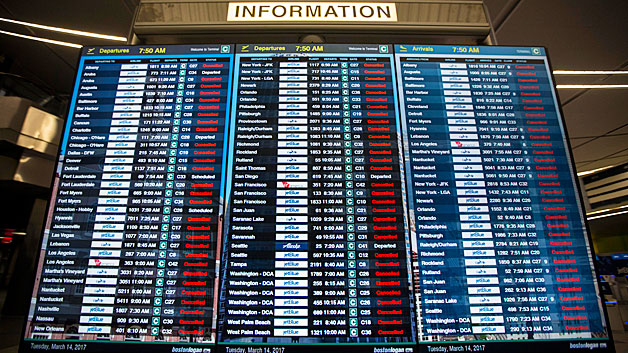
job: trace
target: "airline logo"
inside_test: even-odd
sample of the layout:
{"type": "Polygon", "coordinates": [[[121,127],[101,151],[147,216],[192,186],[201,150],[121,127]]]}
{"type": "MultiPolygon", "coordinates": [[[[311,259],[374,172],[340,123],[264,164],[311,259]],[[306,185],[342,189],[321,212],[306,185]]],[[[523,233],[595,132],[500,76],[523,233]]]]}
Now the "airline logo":
{"type": "Polygon", "coordinates": [[[483,166],[480,164],[472,165],[474,164],[466,164],[468,165],[460,164],[455,164],[454,166],[454,170],[457,171],[479,171],[483,170],[483,166]]]}
{"type": "Polygon", "coordinates": [[[308,211],[307,207],[277,207],[276,209],[276,213],[279,214],[306,214],[309,212],[308,211]]]}
{"type": "Polygon", "coordinates": [[[296,299],[290,298],[288,299],[275,299],[274,302],[274,306],[277,307],[307,307],[308,305],[308,299],[296,299]]]}
{"type": "MultiPolygon", "coordinates": [[[[274,309],[274,316],[307,316],[308,314],[308,310],[306,309],[290,308],[282,308],[278,309],[274,309]]],[[[281,294],[284,294],[284,291],[275,291],[275,296],[279,296],[277,292],[281,292],[281,294]]]]}
{"type": "MultiPolygon", "coordinates": [[[[304,125],[308,123],[308,119],[296,118],[282,118],[278,119],[278,124],[281,125],[287,125],[300,124],[304,125]]],[[[295,106],[293,107],[301,106],[305,106],[305,108],[307,108],[307,104],[293,104],[285,105],[280,104],[280,106],[295,106]]]]}
{"type": "Polygon", "coordinates": [[[279,88],[307,88],[308,84],[307,82],[280,82],[279,84],[279,88]]]}
{"type": "Polygon", "coordinates": [[[477,132],[477,128],[473,126],[450,126],[449,129],[450,132],[477,132]]]}
{"type": "Polygon", "coordinates": [[[503,310],[501,306],[471,306],[470,309],[470,313],[473,314],[498,314],[503,312],[503,310]]]}
{"type": "Polygon", "coordinates": [[[308,134],[290,133],[279,133],[278,135],[278,139],[281,140],[307,140],[308,138],[308,134]]]}
{"type": "Polygon", "coordinates": [[[284,326],[293,327],[308,326],[308,319],[304,318],[306,319],[300,318],[301,319],[293,318],[288,318],[284,319],[274,319],[274,326],[276,327],[280,327],[284,326]]]}
{"type": "Polygon", "coordinates": [[[479,249],[475,250],[464,250],[464,253],[463,251],[465,257],[494,257],[495,255],[495,251],[493,250],[486,250],[479,249]]]}
{"type": "Polygon", "coordinates": [[[476,294],[500,294],[500,288],[498,287],[469,287],[468,289],[468,293],[473,295],[476,294]]]}
{"type": "MultiPolygon", "coordinates": [[[[276,227],[276,231],[279,232],[307,232],[308,230],[308,225],[306,224],[277,224],[276,227]]],[[[289,238],[285,240],[302,240],[300,239],[291,239],[289,238]]],[[[288,236],[287,234],[286,237],[288,236]]]]}
{"type": "Polygon", "coordinates": [[[139,111],[142,109],[142,105],[114,105],[113,110],[116,111],[121,111],[125,112],[134,111],[139,111]]]}
{"type": "Polygon", "coordinates": [[[488,202],[487,198],[483,197],[458,197],[457,200],[459,204],[485,204],[488,202]]]}
{"type": "Polygon", "coordinates": [[[78,332],[80,333],[87,334],[110,334],[111,332],[111,327],[105,326],[79,326],[78,332]]]}
{"type": "Polygon", "coordinates": [[[112,126],[138,126],[139,124],[139,120],[121,119],[117,120],[116,118],[116,120],[112,120],[111,123],[112,126]]]}
{"type": "Polygon", "coordinates": [[[469,303],[472,304],[497,304],[502,302],[502,300],[500,296],[473,296],[469,297],[469,303]]]}
{"type": "Polygon", "coordinates": [[[493,238],[493,236],[491,232],[462,232],[462,238],[465,239],[488,239],[493,238]]]}
{"type": "Polygon", "coordinates": [[[298,189],[279,189],[281,190],[277,190],[277,197],[307,197],[308,195],[308,190],[298,189]]]}
{"type": "Polygon", "coordinates": [[[308,329],[295,329],[289,328],[291,329],[274,329],[274,336],[282,336],[291,337],[304,336],[308,336],[308,329]]]}
{"type": "Polygon", "coordinates": [[[279,205],[307,205],[308,203],[308,199],[306,198],[280,198],[276,199],[276,204],[279,205]]]}
{"type": "MultiPolygon", "coordinates": [[[[97,214],[95,218],[96,223],[97,222],[123,222],[127,219],[125,215],[121,215],[101,214],[97,214]]],[[[101,190],[101,192],[104,191],[107,193],[110,191],[119,191],[117,190],[101,190]]],[[[127,192],[129,191],[127,190],[123,190],[127,192]]]]}
{"type": "Polygon", "coordinates": [[[491,223],[477,223],[473,222],[475,223],[461,223],[461,229],[466,230],[490,230],[492,226],[491,227],[491,223]]]}
{"type": "Polygon", "coordinates": [[[145,76],[147,75],[147,71],[129,70],[130,71],[122,70],[124,71],[120,71],[119,73],[121,77],[130,76],[145,76]]]}
{"type": "Polygon", "coordinates": [[[79,320],[80,323],[91,324],[111,324],[112,322],[112,317],[110,316],[81,316],[79,320]]]}
{"type": "Polygon", "coordinates": [[[495,266],[496,264],[496,260],[494,259],[487,259],[480,258],[476,259],[465,259],[465,266],[495,266]]]}
{"type": "MultiPolygon", "coordinates": [[[[278,99],[279,102],[308,102],[308,97],[306,96],[279,96],[278,99]]],[[[293,85],[300,85],[300,83],[291,83],[293,85]]],[[[285,85],[289,85],[290,83],[285,83],[285,85]]]]}
{"type": "Polygon", "coordinates": [[[293,164],[304,163],[308,163],[308,157],[297,157],[292,156],[288,157],[277,157],[277,163],[281,164],[282,163],[293,164]]]}
{"type": "Polygon", "coordinates": [[[473,326],[472,329],[473,334],[501,334],[505,333],[505,327],[503,326],[473,326]]]}
{"type": "Polygon", "coordinates": [[[472,316],[471,319],[472,324],[485,324],[500,323],[504,323],[504,319],[503,316],[472,316]]]}
{"type": "MultiPolygon", "coordinates": [[[[144,95],[144,91],[139,90],[137,91],[117,91],[116,94],[117,97],[140,97],[144,95]]],[[[113,117],[116,118],[115,114],[113,117]]]]}
{"type": "Polygon", "coordinates": [[[90,257],[114,257],[119,258],[121,254],[121,250],[111,250],[102,249],[98,250],[90,250],[90,257]]]}
{"type": "Polygon", "coordinates": [[[98,305],[107,304],[114,304],[115,298],[113,297],[83,297],[83,304],[100,304],[98,305]]]}
{"type": "Polygon", "coordinates": [[[470,85],[469,84],[459,83],[443,83],[443,88],[446,89],[453,89],[457,90],[462,89],[470,89],[470,85]]]}
{"type": "MultiPolygon", "coordinates": [[[[280,81],[307,81],[307,76],[295,76],[297,75],[289,76],[285,76],[281,75],[283,76],[279,76],[280,81]]],[[[291,91],[292,90],[286,90],[289,92],[286,94],[292,94],[291,91]]]]}
{"type": "Polygon", "coordinates": [[[284,287],[295,288],[299,287],[303,287],[307,288],[308,286],[308,280],[283,279],[281,280],[275,280],[275,287],[281,288],[284,287]]]}
{"type": "Polygon", "coordinates": [[[114,287],[85,287],[84,293],[86,294],[93,295],[112,295],[116,294],[116,288],[114,287]]]}
{"type": "Polygon", "coordinates": [[[288,261],[275,261],[275,268],[281,269],[294,268],[304,268],[304,269],[308,268],[308,262],[306,261],[294,261],[290,260],[288,261]]]}
{"type": "Polygon", "coordinates": [[[472,156],[481,155],[480,149],[466,148],[462,148],[464,149],[454,149],[451,151],[452,155],[453,155],[462,156],[460,155],[472,156]]]}
{"type": "MultiPolygon", "coordinates": [[[[107,147],[107,148],[111,149],[122,148],[135,148],[136,146],[136,142],[108,142],[107,147]]],[[[130,128],[125,128],[128,129],[130,128]]],[[[138,128],[133,128],[136,129],[138,128]]]]}
{"type": "Polygon", "coordinates": [[[92,241],[91,246],[93,248],[117,248],[121,248],[122,244],[122,242],[118,241],[92,241]]]}
{"type": "MultiPolygon", "coordinates": [[[[447,119],[449,125],[474,125],[476,124],[476,120],[475,119],[471,119],[460,118],[456,119],[447,119]]],[[[456,98],[459,99],[471,99],[469,98],[456,98]]]]}
{"type": "Polygon", "coordinates": [[[113,134],[109,135],[109,140],[112,141],[136,141],[137,139],[137,135],[125,134],[113,134]]]}
{"type": "Polygon", "coordinates": [[[112,314],[113,312],[113,307],[95,306],[82,306],[81,309],[81,313],[86,314],[112,314]]]}
{"type": "MultiPolygon", "coordinates": [[[[306,111],[279,111],[278,114],[279,117],[304,117],[308,116],[308,112],[306,111]]],[[[288,129],[282,130],[282,126],[278,126],[279,131],[307,131],[307,127],[304,126],[299,129],[292,128],[288,129]]]]}
{"type": "MultiPolygon", "coordinates": [[[[275,273],[275,278],[307,278],[308,276],[308,271],[306,270],[276,270],[275,273]]],[[[304,302],[306,306],[307,304],[307,299],[302,299],[298,302],[300,303],[304,302]]],[[[299,305],[294,305],[297,306],[299,305]]]]}
{"type": "Polygon", "coordinates": [[[497,269],[495,268],[479,267],[481,268],[467,268],[465,271],[467,276],[480,276],[493,275],[497,275],[497,269]]]}
{"type": "Polygon", "coordinates": [[[490,216],[487,214],[462,214],[464,215],[460,215],[460,220],[463,221],[490,221],[490,216]]]}
{"type": "Polygon", "coordinates": [[[119,77],[118,83],[145,83],[146,81],[146,77],[121,77],[120,79],[119,77]]]}
{"type": "Polygon", "coordinates": [[[118,267],[119,265],[120,260],[104,259],[89,259],[88,264],[89,266],[106,267],[118,267]]]}
{"type": "MultiPolygon", "coordinates": [[[[450,141],[450,146],[454,148],[464,148],[475,147],[479,147],[479,142],[477,141],[450,141]]],[[[481,158],[479,157],[461,157],[464,158],[481,158]]],[[[460,157],[453,157],[456,158],[462,158],[460,157]]]]}
{"type": "Polygon", "coordinates": [[[489,212],[488,207],[489,206],[477,206],[471,205],[473,206],[459,206],[459,212],[463,213],[472,212],[489,212]]]}
{"type": "Polygon", "coordinates": [[[276,218],[276,222],[279,223],[307,223],[308,221],[308,217],[306,216],[297,216],[292,215],[288,216],[277,216],[276,218]]]}
{"type": "MultiPolygon", "coordinates": [[[[308,237],[307,233],[277,233],[276,236],[276,240],[283,241],[304,241],[308,239],[308,237]]],[[[293,225],[278,224],[276,228],[278,232],[280,229],[284,229],[288,227],[293,227],[293,225]]],[[[307,228],[307,225],[301,225],[296,228],[307,228]]]]}
{"type": "Polygon", "coordinates": [[[305,62],[280,62],[280,66],[281,68],[288,67],[295,67],[306,68],[308,64],[305,62]]]}
{"type": "Polygon", "coordinates": [[[126,213],[126,207],[108,206],[100,206],[98,207],[97,208],[97,212],[100,213],[126,213]]]}
{"type": "Polygon", "coordinates": [[[300,252],[293,251],[289,252],[276,252],[275,254],[275,258],[278,259],[307,259],[308,257],[308,253],[306,252],[300,252]]]}
{"type": "MultiPolygon", "coordinates": [[[[108,149],[105,153],[106,156],[133,156],[135,153],[135,151],[131,149],[126,150],[124,149],[108,149]]],[[[131,160],[133,160],[132,157],[131,160]]]]}
{"type": "MultiPolygon", "coordinates": [[[[499,284],[499,279],[495,277],[470,277],[472,278],[467,278],[467,284],[470,285],[486,285],[499,284]]],[[[475,304],[484,304],[484,302],[479,302],[475,304]]]]}
{"type": "Polygon", "coordinates": [[[289,155],[290,156],[307,156],[308,154],[308,150],[306,149],[296,149],[292,148],[294,149],[278,149],[277,152],[278,155],[283,156],[289,155]]]}
{"type": "MultiPolygon", "coordinates": [[[[281,132],[307,132],[309,128],[305,125],[281,125],[279,126],[278,127],[278,131],[281,132]]],[[[303,113],[307,114],[307,112],[293,111],[287,111],[281,112],[280,110],[279,115],[280,116],[300,116],[304,115],[303,113]]]]}
{"type": "Polygon", "coordinates": [[[117,285],[117,278],[109,278],[97,277],[99,278],[93,277],[87,277],[85,283],[88,285],[100,285],[98,286],[107,285],[117,285]]]}
{"type": "MultiPolygon", "coordinates": [[[[486,186],[484,181],[478,180],[466,180],[464,181],[456,181],[456,187],[484,187],[486,186]]],[[[473,157],[459,157],[462,158],[475,158],[473,157]]]]}
{"type": "MultiPolygon", "coordinates": [[[[445,96],[471,96],[471,91],[463,90],[444,90],[443,92],[445,96]]],[[[468,86],[467,89],[469,88],[468,86]]]]}
{"type": "Polygon", "coordinates": [[[280,181],[278,182],[277,183],[277,188],[280,189],[286,189],[291,188],[289,189],[301,188],[305,188],[309,187],[307,182],[289,181],[280,181]]]}
{"type": "Polygon", "coordinates": [[[117,224],[103,223],[99,223],[94,225],[94,229],[97,230],[105,230],[109,231],[118,230],[124,230],[124,224],[117,224]]]}

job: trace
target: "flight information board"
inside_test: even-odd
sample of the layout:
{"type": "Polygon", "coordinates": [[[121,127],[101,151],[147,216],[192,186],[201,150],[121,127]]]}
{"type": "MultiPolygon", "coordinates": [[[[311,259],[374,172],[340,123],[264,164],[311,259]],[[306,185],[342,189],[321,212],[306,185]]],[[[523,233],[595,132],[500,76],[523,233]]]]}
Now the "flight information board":
{"type": "Polygon", "coordinates": [[[335,45],[317,46],[287,45],[265,46],[238,46],[236,56],[235,96],[232,111],[229,164],[226,219],[220,309],[221,341],[262,341],[266,337],[274,337],[276,342],[414,342],[413,336],[408,254],[409,244],[405,235],[399,164],[398,121],[392,45],[335,45]]]}
{"type": "Polygon", "coordinates": [[[39,270],[26,332],[27,337],[35,339],[98,340],[105,337],[112,342],[128,341],[213,342],[216,251],[221,213],[223,161],[232,63],[231,46],[206,45],[202,46],[100,48],[87,48],[80,61],[73,100],[61,149],[54,189],[40,257],[39,270]]]}
{"type": "Polygon", "coordinates": [[[410,226],[414,246],[416,295],[419,307],[421,341],[509,339],[542,339],[604,335],[606,330],[595,282],[590,250],[561,119],[543,48],[466,47],[399,45],[395,48],[398,69],[407,171],[410,226]]]}
{"type": "Polygon", "coordinates": [[[309,349],[382,353],[576,350],[613,351],[592,263],[592,255],[561,114],[544,48],[349,44],[242,44],[214,45],[91,47],[83,49],[61,149],[21,351],[88,351],[278,353],[309,349]]]}

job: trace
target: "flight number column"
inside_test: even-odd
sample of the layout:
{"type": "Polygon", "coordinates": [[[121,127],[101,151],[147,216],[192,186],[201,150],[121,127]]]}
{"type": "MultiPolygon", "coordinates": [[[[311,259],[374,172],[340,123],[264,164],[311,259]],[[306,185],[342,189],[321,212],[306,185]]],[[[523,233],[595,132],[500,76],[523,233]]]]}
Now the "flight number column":
{"type": "MultiPolygon", "coordinates": [[[[547,300],[544,274],[533,212],[534,208],[530,196],[530,160],[527,154],[524,131],[516,118],[516,107],[515,100],[519,94],[514,83],[515,79],[512,70],[512,59],[496,60],[480,62],[476,60],[467,64],[473,98],[479,138],[481,145],[486,186],[497,265],[501,301],[499,309],[504,311],[499,315],[485,315],[484,322],[499,320],[504,329],[493,333],[527,334],[533,331],[533,326],[541,325],[540,319],[545,316],[537,310],[547,300]]],[[[485,325],[482,329],[486,334],[495,329],[485,325]]]]}
{"type": "Polygon", "coordinates": [[[312,170],[310,174],[311,184],[311,238],[310,282],[312,293],[311,336],[322,336],[324,341],[339,342],[346,340],[348,323],[347,316],[348,296],[347,277],[355,276],[355,266],[351,270],[351,261],[347,260],[348,238],[353,236],[353,220],[345,212],[345,196],[352,192],[352,184],[351,173],[345,173],[343,144],[351,143],[342,139],[342,131],[350,127],[343,124],[343,115],[349,112],[343,112],[343,100],[348,99],[348,89],[342,89],[342,77],[347,78],[346,72],[342,75],[341,64],[335,56],[314,58],[310,63],[312,73],[310,94],[312,101],[310,108],[310,138],[311,144],[310,155],[312,170]]]}

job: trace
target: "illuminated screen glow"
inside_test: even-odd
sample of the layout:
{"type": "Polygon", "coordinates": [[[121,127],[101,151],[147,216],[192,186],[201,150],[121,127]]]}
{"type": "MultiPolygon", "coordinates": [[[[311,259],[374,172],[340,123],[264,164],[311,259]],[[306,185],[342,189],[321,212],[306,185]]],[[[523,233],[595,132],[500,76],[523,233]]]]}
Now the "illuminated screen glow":
{"type": "Polygon", "coordinates": [[[318,349],[374,353],[482,351],[487,352],[567,351],[584,348],[601,352],[614,352],[597,285],[590,246],[563,123],[544,47],[483,47],[412,45],[341,45],[249,44],[217,45],[90,47],[83,49],[59,159],[21,353],[49,350],[168,352],[284,353],[318,349]]]}

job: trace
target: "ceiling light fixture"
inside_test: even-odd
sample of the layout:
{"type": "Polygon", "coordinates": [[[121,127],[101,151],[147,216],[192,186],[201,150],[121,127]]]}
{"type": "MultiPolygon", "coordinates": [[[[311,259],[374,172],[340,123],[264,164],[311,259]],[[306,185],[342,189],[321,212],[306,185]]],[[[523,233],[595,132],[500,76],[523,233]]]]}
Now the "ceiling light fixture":
{"type": "Polygon", "coordinates": [[[586,214],[587,216],[596,214],[603,213],[615,210],[621,209],[628,208],[628,205],[623,205],[625,206],[621,206],[612,208],[604,209],[596,211],[589,212],[586,214]]]}
{"type": "Polygon", "coordinates": [[[605,89],[624,88],[628,88],[628,84],[620,84],[616,85],[557,85],[556,88],[561,89],[605,89]]]}
{"type": "Polygon", "coordinates": [[[595,169],[586,171],[580,172],[577,173],[577,176],[582,177],[580,176],[585,176],[591,174],[614,167],[614,165],[610,165],[612,166],[608,166],[595,169]]]}
{"type": "Polygon", "coordinates": [[[83,46],[79,44],[66,42],[43,38],[26,35],[0,30],[0,33],[3,34],[33,40],[48,43],[59,45],[76,48],[80,48],[83,46]]]}
{"type": "Polygon", "coordinates": [[[621,212],[616,212],[614,213],[601,215],[592,217],[588,217],[587,220],[592,220],[596,219],[609,217],[619,215],[628,213],[628,211],[623,211],[621,212]]]}
{"type": "Polygon", "coordinates": [[[600,70],[554,70],[553,73],[555,75],[628,75],[628,71],[622,70],[612,70],[608,71],[600,70]]]}
{"type": "Polygon", "coordinates": [[[126,42],[128,40],[124,37],[107,35],[89,32],[74,30],[57,27],[43,25],[26,22],[9,19],[0,17],[0,21],[22,25],[47,30],[65,33],[80,36],[90,37],[116,41],[126,42]]]}

